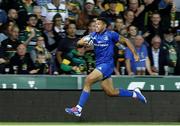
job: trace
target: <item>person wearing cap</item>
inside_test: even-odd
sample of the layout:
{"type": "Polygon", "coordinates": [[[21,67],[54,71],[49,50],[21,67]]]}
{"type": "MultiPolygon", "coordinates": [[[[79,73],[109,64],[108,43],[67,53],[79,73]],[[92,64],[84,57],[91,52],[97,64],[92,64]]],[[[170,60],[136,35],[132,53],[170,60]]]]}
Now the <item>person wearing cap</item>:
{"type": "Polygon", "coordinates": [[[82,110],[90,95],[91,86],[96,82],[100,81],[101,86],[105,92],[108,96],[125,97],[132,97],[137,99],[144,103],[148,103],[146,99],[142,94],[139,89],[136,89],[132,91],[127,90],[123,89],[115,89],[113,86],[111,75],[113,72],[115,67],[114,64],[114,57],[113,59],[114,51],[114,47],[116,43],[122,44],[123,43],[127,44],[128,48],[129,47],[133,54],[136,61],[138,61],[139,57],[136,52],[133,46],[128,39],[124,38],[117,33],[116,32],[107,30],[108,22],[106,19],[101,17],[96,20],[96,32],[94,32],[86,36],[79,40],[77,44],[79,45],[88,46],[94,46],[94,50],[96,61],[96,68],[86,77],[83,90],[80,97],[78,104],[74,107],[70,108],[65,108],[65,111],[69,114],[79,117],[81,116],[81,114],[82,110]]]}
{"type": "Polygon", "coordinates": [[[91,20],[98,17],[99,16],[97,12],[95,10],[94,12],[95,4],[94,0],[86,0],[83,11],[79,14],[77,21],[77,28],[80,29],[86,30],[87,28],[87,26],[90,20],[91,20]]]}

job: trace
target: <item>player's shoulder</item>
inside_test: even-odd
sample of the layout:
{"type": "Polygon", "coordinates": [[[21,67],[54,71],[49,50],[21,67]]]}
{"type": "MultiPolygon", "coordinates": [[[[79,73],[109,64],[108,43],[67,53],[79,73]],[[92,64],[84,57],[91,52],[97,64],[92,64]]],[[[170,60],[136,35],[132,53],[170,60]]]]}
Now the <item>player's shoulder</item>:
{"type": "Polygon", "coordinates": [[[119,34],[117,32],[109,30],[105,31],[109,34],[119,34]]]}

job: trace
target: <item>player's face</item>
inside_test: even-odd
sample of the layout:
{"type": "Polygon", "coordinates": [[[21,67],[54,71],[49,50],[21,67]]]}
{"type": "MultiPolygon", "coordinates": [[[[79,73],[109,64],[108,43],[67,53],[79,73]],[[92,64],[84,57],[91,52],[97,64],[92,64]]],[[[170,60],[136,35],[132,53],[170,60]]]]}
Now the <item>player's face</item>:
{"type": "Polygon", "coordinates": [[[100,32],[99,33],[104,31],[106,27],[106,25],[103,21],[99,20],[97,20],[96,23],[96,32],[100,32]]]}

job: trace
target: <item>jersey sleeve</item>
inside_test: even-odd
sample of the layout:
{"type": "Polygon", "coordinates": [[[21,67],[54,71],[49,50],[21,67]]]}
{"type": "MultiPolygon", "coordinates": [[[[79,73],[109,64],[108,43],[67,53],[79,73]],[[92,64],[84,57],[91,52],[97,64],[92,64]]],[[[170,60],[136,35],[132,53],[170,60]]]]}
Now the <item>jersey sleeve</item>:
{"type": "Polygon", "coordinates": [[[96,33],[94,32],[92,32],[88,35],[93,38],[94,37],[96,33]]]}

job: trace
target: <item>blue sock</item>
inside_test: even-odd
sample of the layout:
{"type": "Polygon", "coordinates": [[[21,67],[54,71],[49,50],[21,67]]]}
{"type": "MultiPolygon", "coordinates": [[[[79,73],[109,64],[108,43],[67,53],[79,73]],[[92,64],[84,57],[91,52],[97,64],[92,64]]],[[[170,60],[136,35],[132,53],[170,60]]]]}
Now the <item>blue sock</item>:
{"type": "Polygon", "coordinates": [[[82,91],[78,104],[79,106],[83,107],[90,95],[90,93],[88,92],[82,91]]]}
{"type": "Polygon", "coordinates": [[[133,95],[133,91],[131,91],[123,89],[119,89],[119,96],[124,97],[132,97],[133,95]]]}

